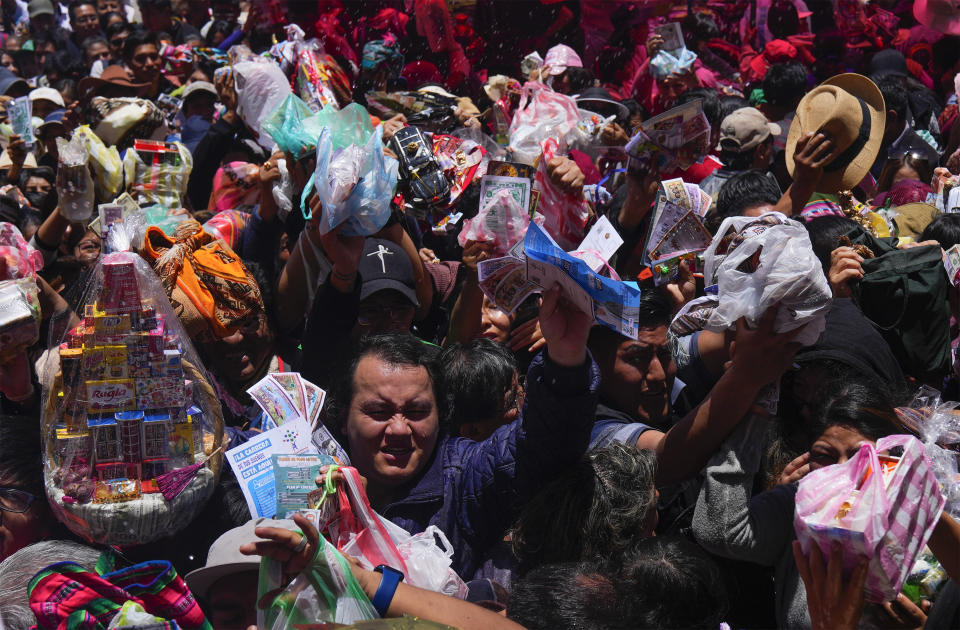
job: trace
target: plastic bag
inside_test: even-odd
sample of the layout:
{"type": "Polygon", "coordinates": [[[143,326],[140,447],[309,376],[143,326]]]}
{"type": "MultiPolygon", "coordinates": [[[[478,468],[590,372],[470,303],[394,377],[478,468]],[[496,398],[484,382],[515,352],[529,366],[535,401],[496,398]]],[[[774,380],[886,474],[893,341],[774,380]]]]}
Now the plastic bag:
{"type": "Polygon", "coordinates": [[[315,150],[318,138],[324,126],[324,118],[315,116],[313,111],[296,95],[290,94],[284,100],[264,121],[262,127],[273,139],[281,150],[292,155],[297,161],[315,150]]]}
{"type": "MultiPolygon", "coordinates": [[[[347,623],[380,618],[353,575],[348,560],[321,536],[320,545],[311,564],[303,571],[274,599],[266,610],[258,610],[258,628],[265,630],[291,630],[324,622],[347,623]]],[[[265,556],[261,561],[258,591],[258,601],[267,594],[280,588],[285,583],[282,572],[282,563],[265,556]]]]}
{"type": "Polygon", "coordinates": [[[813,345],[825,328],[825,318],[832,299],[832,294],[819,262],[814,253],[806,230],[798,223],[779,213],[768,213],[758,218],[732,217],[725,219],[704,255],[705,282],[718,285],[719,305],[707,321],[707,329],[717,332],[733,328],[739,318],[744,317],[754,327],[769,307],[780,303],[774,326],[775,331],[781,333],[805,326],[794,340],[804,345],[813,345]]]}
{"type": "Polygon", "coordinates": [[[858,453],[844,464],[829,466],[812,472],[802,479],[796,496],[794,528],[805,554],[809,555],[814,543],[826,557],[833,541],[842,541],[845,571],[849,575],[859,554],[870,558],[865,592],[867,600],[876,603],[892,600],[897,596],[916,559],[929,538],[943,510],[944,500],[920,442],[909,435],[894,435],[879,439],[875,446],[863,442],[858,453]],[[888,452],[898,447],[903,450],[900,456],[878,456],[878,452],[888,452]]]}
{"type": "Polygon", "coordinates": [[[243,61],[234,65],[232,69],[237,97],[237,113],[257,136],[258,143],[268,150],[272,150],[272,143],[269,135],[262,125],[267,116],[277,108],[291,92],[289,81],[277,64],[270,61],[243,61]]]}
{"type": "Polygon", "coordinates": [[[332,540],[341,551],[355,557],[368,569],[385,564],[402,571],[408,584],[462,598],[466,596],[466,586],[450,566],[453,553],[452,547],[442,531],[432,526],[420,534],[412,535],[396,525],[381,517],[372,509],[355,468],[345,467],[340,469],[343,473],[345,483],[338,485],[336,497],[340,508],[334,520],[327,524],[327,528],[332,540]],[[436,543],[438,538],[444,546],[441,550],[436,543]]]}
{"type": "Polygon", "coordinates": [[[578,125],[579,113],[573,98],[555,92],[544,84],[532,82],[526,82],[521,91],[521,99],[519,105],[513,114],[509,129],[509,147],[513,154],[513,160],[533,165],[541,152],[541,144],[549,138],[562,139],[578,125]]]}
{"type": "Polygon", "coordinates": [[[340,112],[324,109],[331,124],[321,132],[317,147],[316,170],[303,190],[302,205],[308,207],[307,199],[314,188],[323,205],[323,211],[318,230],[323,235],[344,223],[343,234],[347,236],[363,236],[375,233],[385,225],[390,216],[390,206],[398,176],[398,160],[384,156],[382,148],[382,127],[372,129],[368,116],[359,105],[352,104],[340,112]]]}
{"type": "Polygon", "coordinates": [[[127,150],[124,157],[123,166],[128,189],[134,199],[140,206],[159,205],[167,209],[182,208],[187,186],[193,163],[192,153],[181,143],[136,140],[132,149],[127,150]]]}
{"type": "Polygon", "coordinates": [[[333,57],[324,53],[321,45],[315,39],[297,46],[297,64],[295,80],[296,91],[314,112],[328,106],[338,110],[341,102],[349,102],[352,98],[350,80],[333,57]]]}
{"type": "Polygon", "coordinates": [[[286,159],[282,158],[276,162],[280,175],[280,179],[273,182],[271,188],[271,194],[277,209],[277,215],[281,222],[285,222],[292,209],[293,181],[286,164],[286,159]]]}
{"type": "Polygon", "coordinates": [[[516,201],[509,190],[499,190],[490,202],[474,218],[466,220],[462,229],[458,236],[458,243],[463,247],[468,241],[487,242],[493,245],[492,257],[504,256],[513,245],[523,238],[531,218],[516,201]]]}
{"type": "Polygon", "coordinates": [[[95,181],[95,189],[97,200],[104,203],[112,201],[120,194],[123,183],[123,175],[122,162],[117,147],[112,145],[108,148],[102,141],[87,125],[83,125],[74,132],[74,138],[79,139],[87,149],[89,157],[89,164],[92,168],[95,181]]]}
{"type": "Polygon", "coordinates": [[[67,332],[51,330],[50,345],[60,356],[39,379],[44,384],[42,430],[45,444],[44,473],[46,492],[54,513],[69,529],[86,540],[115,545],[141,544],[174,534],[197,515],[213,491],[223,458],[214,456],[203,466],[204,461],[222,445],[223,421],[219,401],[197,355],[155,273],[141,257],[128,251],[103,255],[91,271],[80,300],[82,321],[67,332]],[[181,488],[167,500],[168,481],[181,488]]]}
{"type": "Polygon", "coordinates": [[[568,251],[573,249],[584,239],[586,226],[590,216],[589,206],[582,196],[572,195],[559,189],[551,182],[547,172],[547,163],[559,152],[559,143],[553,138],[548,138],[542,145],[542,156],[535,176],[534,189],[539,190],[541,194],[537,210],[545,216],[543,227],[563,249],[568,251]]]}
{"type": "Polygon", "coordinates": [[[56,139],[59,163],[56,185],[59,195],[59,212],[70,222],[81,222],[89,220],[93,212],[95,201],[95,189],[87,164],[89,155],[85,145],[81,138],[74,134],[69,143],[61,138],[56,139]]]}

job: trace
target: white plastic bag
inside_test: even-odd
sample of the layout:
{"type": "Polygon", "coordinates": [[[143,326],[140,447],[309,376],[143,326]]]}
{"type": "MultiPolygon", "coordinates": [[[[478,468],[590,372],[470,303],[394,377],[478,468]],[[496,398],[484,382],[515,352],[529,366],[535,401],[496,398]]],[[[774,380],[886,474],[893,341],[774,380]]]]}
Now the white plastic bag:
{"type": "Polygon", "coordinates": [[[233,73],[237,98],[237,113],[250,128],[258,134],[258,143],[269,151],[273,145],[273,139],[262,127],[263,120],[278,107],[291,92],[289,80],[277,64],[269,61],[246,61],[233,65],[233,73]]]}
{"type": "Polygon", "coordinates": [[[817,341],[825,326],[825,318],[833,297],[819,261],[814,253],[806,230],[798,223],[779,213],[767,213],[760,218],[730,217],[724,221],[704,256],[706,283],[718,285],[719,304],[707,321],[706,329],[716,332],[734,328],[738,319],[743,317],[754,327],[769,307],[780,303],[773,330],[779,333],[805,326],[795,340],[804,345],[811,345],[817,341]]]}
{"type": "Polygon", "coordinates": [[[512,118],[509,130],[510,141],[509,147],[513,154],[513,160],[527,164],[533,165],[541,152],[541,143],[548,138],[563,139],[576,127],[579,121],[579,114],[574,98],[557,93],[542,83],[527,82],[522,89],[520,102],[512,118]]]}

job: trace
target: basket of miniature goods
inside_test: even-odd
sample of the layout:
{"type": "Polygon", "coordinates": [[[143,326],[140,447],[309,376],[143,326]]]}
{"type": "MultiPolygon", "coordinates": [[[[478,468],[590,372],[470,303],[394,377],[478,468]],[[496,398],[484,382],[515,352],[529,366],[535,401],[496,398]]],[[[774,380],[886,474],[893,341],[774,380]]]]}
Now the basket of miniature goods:
{"type": "Polygon", "coordinates": [[[43,423],[45,488],[54,513],[72,532],[90,541],[119,546],[142,544],[174,534],[194,519],[212,494],[222,466],[223,419],[217,396],[158,279],[146,261],[130,251],[102,255],[86,281],[76,320],[58,332],[51,329],[51,347],[58,350],[44,377],[43,423]]]}

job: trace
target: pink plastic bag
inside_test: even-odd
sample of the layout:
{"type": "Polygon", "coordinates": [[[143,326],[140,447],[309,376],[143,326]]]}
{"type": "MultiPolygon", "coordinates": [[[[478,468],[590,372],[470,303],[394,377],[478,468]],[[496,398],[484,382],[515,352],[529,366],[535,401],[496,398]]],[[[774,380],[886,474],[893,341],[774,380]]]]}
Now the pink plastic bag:
{"type": "Polygon", "coordinates": [[[547,231],[562,248],[568,251],[573,249],[583,240],[590,215],[590,210],[586,201],[580,196],[572,195],[558,188],[550,181],[546,168],[547,163],[556,155],[559,147],[557,140],[549,137],[542,145],[542,156],[535,177],[534,189],[540,191],[540,197],[537,209],[545,218],[543,226],[547,231]]]}
{"type": "Polygon", "coordinates": [[[941,514],[945,503],[920,442],[908,434],[881,438],[875,447],[867,443],[862,444],[859,453],[844,464],[825,467],[809,474],[801,480],[796,497],[794,527],[806,555],[815,543],[824,555],[829,554],[831,541],[837,540],[843,543],[845,573],[849,575],[859,554],[871,557],[865,591],[867,600],[876,603],[893,600],[899,592],[920,551],[926,543],[941,514]],[[899,460],[876,454],[887,451],[902,446],[903,452],[899,460]]]}
{"type": "Polygon", "coordinates": [[[345,554],[353,556],[369,569],[384,564],[403,571],[406,582],[415,586],[463,599],[467,594],[467,587],[451,567],[454,550],[444,533],[433,525],[415,536],[380,516],[372,509],[356,469],[351,467],[339,468],[343,473],[345,482],[337,487],[338,514],[326,525],[328,535],[337,548],[345,554]]]}
{"type": "Polygon", "coordinates": [[[508,190],[500,190],[493,197],[490,203],[482,209],[474,218],[466,220],[457,240],[462,248],[469,241],[486,242],[494,244],[491,256],[504,256],[511,247],[525,236],[530,219],[508,190]]]}
{"type": "Polygon", "coordinates": [[[383,524],[370,505],[356,469],[352,467],[341,467],[345,482],[337,487],[338,512],[336,517],[326,525],[331,540],[340,551],[352,542],[359,549],[363,557],[374,567],[385,564],[407,574],[407,570],[404,561],[383,524]]]}
{"type": "Polygon", "coordinates": [[[576,127],[579,121],[579,114],[574,98],[555,92],[544,84],[536,82],[526,82],[522,88],[519,105],[513,113],[509,129],[510,142],[509,147],[513,152],[513,160],[533,165],[541,151],[541,143],[549,138],[557,140],[562,139],[576,127]]]}

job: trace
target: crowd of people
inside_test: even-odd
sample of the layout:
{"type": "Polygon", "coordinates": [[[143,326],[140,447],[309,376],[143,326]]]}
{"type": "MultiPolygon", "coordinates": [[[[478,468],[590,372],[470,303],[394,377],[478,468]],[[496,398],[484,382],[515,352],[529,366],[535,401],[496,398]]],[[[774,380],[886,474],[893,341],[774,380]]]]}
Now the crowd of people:
{"type": "MultiPolygon", "coordinates": [[[[451,567],[467,586],[461,598],[421,589],[348,557],[352,575],[381,617],[407,616],[460,628],[960,628],[960,531],[953,502],[938,517],[926,545],[946,577],[933,591],[866,602],[867,556],[843,567],[843,548],[801,550],[794,522],[799,483],[810,473],[846,463],[885,436],[915,432],[898,413],[922,392],[940,391],[943,403],[960,396],[960,289],[942,261],[960,241],[960,205],[950,193],[960,173],[960,9],[940,0],[758,0],[729,2],[629,0],[0,0],[0,239],[7,273],[14,248],[33,263],[40,313],[39,340],[24,349],[0,335],[0,628],[102,628],[152,624],[246,630],[263,620],[261,555],[281,565],[284,585],[309,572],[325,546],[312,520],[252,518],[241,484],[225,465],[210,499],[167,536],[136,546],[84,539],[49,501],[50,439],[43,424],[67,378],[52,371],[109,251],[110,231],[76,216],[76,182],[64,154],[83,136],[97,202],[109,203],[127,191],[150,227],[134,248],[155,273],[201,362],[224,419],[223,450],[240,446],[269,428],[267,415],[247,391],[270,373],[296,372],[328,393],[319,420],[346,452],[377,515],[412,534],[440,529],[452,550],[451,567]],[[692,325],[699,299],[720,294],[694,256],[662,283],[646,247],[667,180],[679,178],[710,196],[703,223],[717,244],[733,217],[803,226],[815,277],[795,284],[828,286],[823,330],[804,343],[800,327],[785,333],[780,295],[766,311],[722,329],[692,325]],[[634,336],[599,324],[560,282],[507,309],[484,283],[483,265],[518,243],[459,237],[481,209],[481,175],[494,159],[528,170],[544,228],[562,244],[605,219],[623,242],[598,273],[639,290],[634,336]],[[368,230],[333,224],[321,188],[319,130],[297,149],[275,113],[277,80],[317,111],[358,109],[362,124],[374,130],[391,184],[390,212],[368,230]],[[693,102],[709,124],[708,140],[693,163],[640,162],[627,146],[650,118],[693,102]],[[536,94],[554,95],[575,106],[588,142],[569,142],[568,129],[545,129],[533,156],[510,121],[533,112],[536,94]],[[430,137],[469,140],[480,169],[463,168],[463,150],[433,174],[412,163],[430,137]],[[143,140],[172,154],[173,169],[143,183],[143,140]],[[66,561],[76,590],[35,587],[66,561]],[[559,198],[585,210],[583,222],[555,217],[559,198]],[[183,260],[210,251],[203,273],[184,275],[183,260]],[[422,199],[438,176],[451,194],[422,199]],[[149,621],[129,616],[125,597],[143,606],[149,621]],[[149,587],[129,577],[159,570],[149,587]],[[887,293],[867,291],[883,272],[887,293]]],[[[952,498],[960,491],[954,432],[952,478],[940,490],[952,498]]],[[[315,484],[343,483],[343,473],[325,469],[315,484]]]]}

